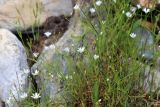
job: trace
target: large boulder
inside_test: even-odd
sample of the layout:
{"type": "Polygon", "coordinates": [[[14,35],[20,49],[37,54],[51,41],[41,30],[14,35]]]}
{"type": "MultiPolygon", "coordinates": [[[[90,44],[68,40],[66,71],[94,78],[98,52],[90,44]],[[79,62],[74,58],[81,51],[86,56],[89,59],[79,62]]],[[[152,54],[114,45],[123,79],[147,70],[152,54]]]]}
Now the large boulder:
{"type": "Polygon", "coordinates": [[[29,27],[34,26],[32,27],[38,26],[45,22],[46,19],[51,16],[57,16],[62,15],[69,16],[72,14],[73,10],[72,5],[72,1],[70,0],[0,0],[0,27],[6,28],[12,30],[14,30],[18,28],[21,29],[25,29],[29,27]]]}
{"type": "Polygon", "coordinates": [[[140,26],[140,27],[135,28],[133,31],[134,35],[135,33],[136,35],[137,48],[139,51],[139,55],[143,58],[149,60],[153,59],[155,49],[153,36],[151,32],[146,28],[140,26]]]}
{"type": "Polygon", "coordinates": [[[43,92],[42,98],[48,96],[55,101],[61,96],[60,94],[60,90],[62,86],[61,82],[62,83],[57,75],[61,74],[67,76],[67,61],[63,58],[64,54],[70,53],[74,53],[76,50],[79,44],[79,42],[78,38],[80,38],[82,33],[81,22],[79,18],[79,16],[74,16],[76,17],[71,18],[69,27],[67,31],[64,34],[56,43],[49,46],[43,50],[37,61],[33,66],[31,70],[31,72],[34,72],[37,68],[40,72],[40,74],[39,75],[35,77],[37,84],[40,89],[43,88],[44,88],[42,94],[43,92]]]}
{"type": "Polygon", "coordinates": [[[10,106],[8,107],[15,107],[17,106],[13,106],[11,102],[11,98],[15,98],[18,100],[20,99],[19,96],[24,91],[26,83],[27,78],[27,74],[25,74],[24,70],[27,69],[28,69],[27,59],[24,47],[22,46],[21,42],[17,39],[15,35],[13,34],[8,30],[4,29],[0,29],[0,98],[3,102],[8,103],[6,104],[10,106]]]}
{"type": "Polygon", "coordinates": [[[0,5],[3,5],[8,1],[10,0],[0,0],[0,5]]]}

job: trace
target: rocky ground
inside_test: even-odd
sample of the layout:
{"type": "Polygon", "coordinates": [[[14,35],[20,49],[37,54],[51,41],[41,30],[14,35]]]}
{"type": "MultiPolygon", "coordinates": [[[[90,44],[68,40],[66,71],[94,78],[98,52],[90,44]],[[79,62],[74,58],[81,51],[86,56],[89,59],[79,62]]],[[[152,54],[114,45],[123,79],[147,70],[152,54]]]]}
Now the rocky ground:
{"type": "MultiPolygon", "coordinates": [[[[36,90],[36,92],[42,91],[41,99],[45,99],[47,95],[52,99],[59,100],[60,94],[59,94],[63,88],[63,81],[60,81],[56,73],[57,68],[63,74],[67,75],[67,60],[63,57],[67,54],[74,56],[78,48],[79,47],[83,46],[83,41],[78,38],[84,38],[89,48],[93,53],[95,50],[95,42],[96,40],[93,33],[89,32],[85,38],[81,37],[84,31],[81,20],[85,16],[77,9],[75,9],[76,4],[80,5],[85,4],[84,10],[91,5],[91,0],[82,0],[78,1],[68,0],[14,0],[0,0],[0,62],[0,99],[3,105],[11,107],[18,107],[15,101],[10,101],[11,96],[10,92],[11,90],[15,98],[19,101],[23,98],[19,97],[25,92],[27,93],[29,88],[32,88],[36,90]],[[18,88],[18,92],[14,87],[18,88]],[[53,65],[57,63],[59,65],[53,65]]],[[[131,2],[131,6],[137,6],[138,3],[142,6],[153,9],[148,15],[146,19],[141,26],[133,30],[134,34],[142,36],[139,40],[137,44],[141,49],[144,44],[147,44],[149,48],[144,49],[148,51],[140,51],[139,54],[142,58],[142,61],[139,63],[143,66],[142,62],[153,60],[153,54],[155,47],[150,47],[150,45],[154,45],[154,40],[151,31],[156,22],[150,17],[160,14],[155,10],[160,7],[152,1],[150,4],[149,0],[142,2],[144,0],[137,0],[131,2]]],[[[149,64],[145,69],[145,78],[146,85],[145,87],[148,91],[148,81],[151,81],[150,72],[154,70],[159,69],[159,67],[151,69],[153,67],[149,64]]],[[[132,17],[132,20],[138,20],[143,17],[144,11],[139,9],[137,12],[137,16],[132,17]]],[[[92,11],[88,12],[88,13],[93,22],[98,25],[98,20],[96,14],[92,14],[91,15],[92,11]]],[[[155,89],[157,89],[159,82],[159,72],[156,72],[155,79],[155,89]]],[[[155,31],[158,35],[159,27],[158,23],[155,31]]],[[[159,65],[159,59],[155,62],[159,65]]],[[[134,35],[130,36],[134,39],[134,35]]],[[[88,59],[85,59],[86,64],[88,59]]],[[[92,106],[91,104],[88,106],[92,106]]]]}
{"type": "MultiPolygon", "coordinates": [[[[0,62],[1,82],[0,91],[1,89],[0,95],[1,101],[6,103],[10,107],[17,107],[12,103],[10,106],[8,101],[10,97],[10,91],[13,91],[13,95],[14,95],[16,99],[21,99],[17,95],[22,93],[27,90],[28,85],[27,79],[30,74],[30,69],[34,63],[36,63],[39,58],[37,57],[41,55],[42,51],[47,49],[52,50],[48,47],[54,44],[62,37],[64,33],[69,27],[70,19],[73,14],[73,5],[71,0],[61,0],[57,1],[51,0],[36,1],[24,0],[25,1],[19,0],[10,1],[8,0],[1,0],[0,23],[1,28],[1,32],[0,41],[1,41],[0,48],[0,62]],[[22,89],[17,92],[14,88],[18,86],[20,85],[19,89],[22,89]],[[18,84],[20,80],[23,83],[18,84]],[[14,33],[12,35],[11,31],[14,33]],[[7,74],[7,78],[6,75],[4,75],[7,74]],[[18,75],[18,80],[17,78],[18,75]]],[[[53,91],[55,88],[50,90],[53,91]]],[[[41,71],[38,67],[37,69],[41,71]]]]}

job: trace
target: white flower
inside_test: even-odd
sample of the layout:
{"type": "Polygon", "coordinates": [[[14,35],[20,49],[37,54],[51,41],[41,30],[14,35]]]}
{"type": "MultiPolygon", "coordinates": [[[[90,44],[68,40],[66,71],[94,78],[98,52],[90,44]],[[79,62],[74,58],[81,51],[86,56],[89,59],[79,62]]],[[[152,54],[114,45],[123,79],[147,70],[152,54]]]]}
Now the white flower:
{"type": "Polygon", "coordinates": [[[102,21],[102,24],[105,24],[106,22],[107,21],[102,21]]]}
{"type": "Polygon", "coordinates": [[[85,48],[86,47],[81,47],[79,48],[78,48],[77,52],[82,53],[84,52],[85,48]]]}
{"type": "Polygon", "coordinates": [[[116,3],[116,0],[114,0],[112,1],[116,3]]]}
{"type": "Polygon", "coordinates": [[[51,49],[55,49],[55,45],[54,44],[50,44],[52,45],[49,45],[50,50],[51,49]]]}
{"type": "Polygon", "coordinates": [[[23,71],[26,75],[27,74],[30,72],[29,69],[23,69],[23,71]]]}
{"type": "Polygon", "coordinates": [[[145,54],[142,54],[142,57],[145,57],[145,54]]]}
{"type": "Polygon", "coordinates": [[[123,9],[122,13],[124,14],[125,12],[123,9]]]}
{"type": "Polygon", "coordinates": [[[64,51],[68,53],[70,52],[70,48],[69,47],[65,47],[67,48],[64,48],[64,51]]]}
{"type": "Polygon", "coordinates": [[[80,9],[79,5],[77,3],[74,7],[75,11],[76,10],[80,9]]]}
{"type": "Polygon", "coordinates": [[[139,10],[141,7],[141,6],[142,5],[138,4],[136,5],[139,10]]]}
{"type": "Polygon", "coordinates": [[[39,54],[38,52],[34,52],[33,55],[33,56],[37,58],[39,54]]]}
{"type": "Polygon", "coordinates": [[[29,95],[26,93],[22,93],[20,96],[20,98],[24,99],[29,95]]]}
{"type": "Polygon", "coordinates": [[[100,103],[102,100],[103,99],[99,99],[98,102],[100,103]]]}
{"type": "Polygon", "coordinates": [[[136,34],[135,33],[131,33],[130,36],[130,37],[135,38],[136,36],[136,34]]]}
{"type": "Polygon", "coordinates": [[[73,14],[73,12],[70,12],[70,16],[74,15],[73,14]]]}
{"type": "Polygon", "coordinates": [[[39,71],[38,70],[34,70],[36,71],[32,72],[32,75],[35,76],[39,74],[39,71]]]}
{"type": "Polygon", "coordinates": [[[46,37],[50,37],[52,33],[50,32],[46,32],[44,34],[46,37]]]}
{"type": "Polygon", "coordinates": [[[107,78],[107,82],[108,81],[111,79],[107,78]]]}
{"type": "Polygon", "coordinates": [[[100,35],[104,34],[102,33],[104,32],[100,32],[100,35]]]}
{"type": "Polygon", "coordinates": [[[94,57],[94,58],[96,61],[99,57],[100,56],[95,54],[94,57]]]}
{"type": "Polygon", "coordinates": [[[53,77],[54,79],[54,75],[50,75],[52,79],[53,77]]]}
{"type": "Polygon", "coordinates": [[[95,13],[96,9],[95,11],[95,8],[90,8],[90,10],[89,10],[92,14],[95,13]]]}
{"type": "Polygon", "coordinates": [[[54,44],[50,44],[52,45],[46,46],[44,48],[45,50],[54,49],[55,49],[55,45],[54,44]]]}
{"type": "Polygon", "coordinates": [[[132,17],[132,13],[131,12],[127,12],[124,14],[128,17],[132,17]]]}
{"type": "Polygon", "coordinates": [[[46,46],[45,45],[44,50],[49,50],[49,48],[50,47],[46,46]]]}
{"type": "Polygon", "coordinates": [[[151,9],[144,8],[143,10],[146,14],[151,11],[149,10],[151,9]]]}
{"type": "Polygon", "coordinates": [[[67,79],[72,79],[72,78],[71,74],[70,76],[68,75],[64,77],[67,79]]]}
{"type": "Polygon", "coordinates": [[[134,13],[136,12],[137,8],[135,7],[130,7],[130,11],[134,13]]]}
{"type": "Polygon", "coordinates": [[[75,44],[71,44],[72,48],[74,45],[75,44]]]}
{"type": "Polygon", "coordinates": [[[34,95],[33,93],[31,97],[34,99],[39,99],[41,97],[39,93],[34,93],[34,95]]]}
{"type": "Polygon", "coordinates": [[[55,76],[51,73],[49,73],[49,76],[52,78],[55,76]]]}
{"type": "Polygon", "coordinates": [[[96,0],[96,5],[99,6],[103,3],[101,2],[103,1],[99,0],[97,2],[96,0]]]}

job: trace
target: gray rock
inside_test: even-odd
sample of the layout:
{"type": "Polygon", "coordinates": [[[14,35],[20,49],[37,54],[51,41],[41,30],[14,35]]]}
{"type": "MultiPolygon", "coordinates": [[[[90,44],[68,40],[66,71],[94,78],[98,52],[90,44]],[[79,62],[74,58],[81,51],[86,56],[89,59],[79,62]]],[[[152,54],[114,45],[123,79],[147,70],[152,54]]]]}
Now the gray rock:
{"type": "Polygon", "coordinates": [[[67,75],[67,72],[66,61],[63,56],[65,54],[70,53],[74,53],[75,49],[76,50],[79,43],[80,42],[76,39],[79,38],[82,33],[81,27],[81,23],[78,17],[76,15],[75,17],[71,19],[70,23],[69,28],[59,40],[59,41],[54,44],[51,44],[53,45],[48,48],[50,49],[44,49],[42,53],[35,64],[33,66],[31,71],[33,72],[35,69],[39,69],[40,71],[40,75],[36,77],[35,77],[39,88],[41,88],[45,87],[44,92],[41,92],[46,94],[42,96],[50,95],[48,96],[52,99],[54,99],[60,96],[59,91],[61,86],[61,82],[57,76],[57,73],[61,73],[62,74],[67,75]]]}
{"type": "Polygon", "coordinates": [[[141,62],[140,63],[141,68],[143,68],[141,82],[141,84],[144,88],[146,92],[155,92],[155,91],[159,93],[160,93],[160,86],[159,88],[160,84],[160,58],[156,59],[154,57],[154,53],[159,50],[157,49],[156,51],[156,48],[154,47],[156,47],[154,42],[152,33],[147,29],[143,27],[138,27],[134,29],[133,32],[134,33],[137,35],[136,38],[137,46],[139,50],[139,54],[141,57],[146,59],[147,60],[145,64],[141,62]],[[153,60],[154,61],[154,65],[153,65],[153,60]],[[153,67],[152,65],[151,67],[151,63],[152,63],[153,67]],[[151,60],[152,60],[152,61],[148,61],[151,60]]]}
{"type": "Polygon", "coordinates": [[[10,0],[0,0],[0,5],[3,5],[8,1],[10,0]]]}
{"type": "Polygon", "coordinates": [[[49,16],[57,16],[62,15],[69,16],[73,13],[72,2],[71,0],[5,0],[1,0],[0,3],[1,3],[0,10],[0,27],[5,28],[12,30],[16,30],[16,28],[22,29],[26,29],[33,26],[33,27],[36,26],[42,25],[49,16]]]}
{"type": "Polygon", "coordinates": [[[146,68],[144,70],[144,76],[143,80],[144,78],[144,83],[143,84],[144,88],[146,91],[147,92],[157,92],[158,95],[160,92],[160,86],[159,88],[160,84],[160,59],[157,59],[156,65],[152,67],[148,65],[143,65],[142,67],[146,68]]]}
{"type": "Polygon", "coordinates": [[[160,83],[160,77],[159,79],[160,73],[158,69],[159,69],[160,60],[159,62],[157,59],[157,63],[152,67],[151,68],[150,60],[154,61],[154,58],[155,46],[152,34],[149,30],[143,27],[138,27],[134,29],[133,28],[133,33],[137,34],[135,39],[138,51],[138,53],[140,56],[142,58],[147,60],[145,64],[141,62],[139,63],[142,69],[141,82],[140,82],[146,92],[151,92],[151,91],[153,92],[157,90],[160,83]]]}
{"type": "Polygon", "coordinates": [[[8,100],[14,97],[13,96],[18,100],[20,99],[20,97],[19,95],[24,91],[24,87],[26,83],[27,75],[28,74],[24,74],[24,69],[28,69],[27,59],[26,55],[25,50],[21,43],[16,37],[14,34],[13,34],[8,30],[4,29],[0,29],[0,99],[5,102],[8,103],[9,107],[16,107],[14,104],[14,106],[11,104],[13,104],[11,100],[8,100]]]}
{"type": "Polygon", "coordinates": [[[58,16],[63,15],[68,16],[72,15],[73,11],[72,4],[72,0],[42,0],[42,3],[44,7],[44,13],[48,15],[46,16],[58,16]]]}
{"type": "Polygon", "coordinates": [[[134,29],[133,32],[134,33],[138,36],[136,37],[137,39],[137,46],[139,50],[139,55],[143,58],[148,59],[146,60],[151,60],[153,57],[155,48],[154,50],[155,45],[154,47],[154,42],[153,37],[150,31],[143,27],[138,27],[134,29]]]}

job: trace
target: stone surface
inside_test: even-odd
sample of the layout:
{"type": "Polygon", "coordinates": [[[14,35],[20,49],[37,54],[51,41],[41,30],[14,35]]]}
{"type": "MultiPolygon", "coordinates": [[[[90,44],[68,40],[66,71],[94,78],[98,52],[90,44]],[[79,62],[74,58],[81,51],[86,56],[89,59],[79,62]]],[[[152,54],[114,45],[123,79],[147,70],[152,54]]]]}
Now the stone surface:
{"type": "Polygon", "coordinates": [[[15,30],[17,28],[21,29],[25,29],[32,26],[36,26],[40,25],[45,21],[47,17],[53,16],[57,16],[61,15],[70,16],[73,11],[72,6],[72,1],[70,0],[0,0],[0,5],[1,3],[0,10],[0,27],[6,28],[11,30],[15,30]]]}
{"type": "MultiPolygon", "coordinates": [[[[27,73],[26,76],[23,71],[24,69],[28,69],[27,59],[26,54],[24,48],[21,43],[16,37],[14,34],[13,34],[8,30],[4,29],[0,29],[0,99],[5,102],[8,103],[10,103],[8,99],[12,97],[10,96],[13,95],[18,101],[19,99],[18,93],[19,94],[22,92],[20,91],[24,91],[23,88],[25,85],[27,77],[27,73]]],[[[8,107],[12,107],[12,104],[11,102],[11,105],[8,107]]],[[[15,106],[13,106],[13,107],[17,107],[15,106]]]]}
{"type": "Polygon", "coordinates": [[[139,49],[139,55],[143,58],[148,59],[146,60],[151,60],[153,57],[155,49],[153,48],[155,48],[152,34],[150,31],[143,27],[138,27],[134,29],[133,32],[134,33],[137,35],[136,38],[137,42],[137,46],[138,48],[136,49],[139,49]]]}
{"type": "Polygon", "coordinates": [[[139,4],[143,7],[150,8],[155,8],[156,4],[160,2],[157,0],[132,0],[131,2],[135,5],[139,4]]]}
{"type": "Polygon", "coordinates": [[[3,5],[8,1],[10,0],[0,0],[0,5],[3,5]]]}
{"type": "Polygon", "coordinates": [[[46,87],[42,93],[44,93],[46,94],[42,96],[44,96],[48,95],[51,98],[55,98],[58,96],[59,98],[59,90],[61,86],[61,82],[57,76],[57,73],[66,74],[67,74],[66,60],[63,58],[64,54],[70,53],[74,53],[74,51],[76,51],[78,44],[79,46],[79,41],[76,39],[79,38],[82,33],[81,27],[81,23],[78,16],[74,16],[76,17],[71,18],[69,28],[60,39],[56,43],[51,45],[44,49],[37,61],[33,66],[31,71],[35,71],[33,70],[38,69],[40,70],[40,75],[36,77],[35,78],[39,88],[46,87]]]}
{"type": "Polygon", "coordinates": [[[146,92],[156,92],[158,95],[160,92],[159,88],[160,84],[160,59],[159,57],[156,61],[155,66],[145,65],[141,66],[144,67],[144,76],[143,80],[144,78],[144,82],[143,85],[144,83],[144,88],[146,92]]]}
{"type": "Polygon", "coordinates": [[[159,51],[158,47],[157,49],[154,42],[152,33],[147,29],[143,27],[138,27],[134,29],[133,32],[134,33],[137,35],[135,39],[136,39],[138,49],[137,47],[138,50],[139,48],[139,53],[140,57],[145,59],[146,60],[141,60],[144,62],[140,62],[140,64],[142,69],[142,73],[141,77],[142,75],[141,81],[142,79],[141,85],[145,88],[143,89],[147,92],[155,92],[155,91],[159,93],[160,91],[159,92],[160,78],[160,58],[155,59],[154,53],[157,51],[159,51]]]}

